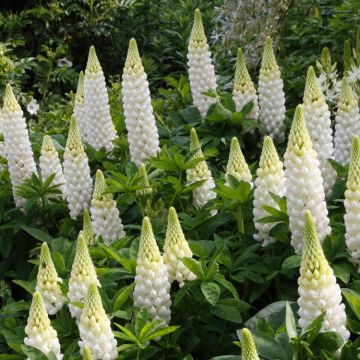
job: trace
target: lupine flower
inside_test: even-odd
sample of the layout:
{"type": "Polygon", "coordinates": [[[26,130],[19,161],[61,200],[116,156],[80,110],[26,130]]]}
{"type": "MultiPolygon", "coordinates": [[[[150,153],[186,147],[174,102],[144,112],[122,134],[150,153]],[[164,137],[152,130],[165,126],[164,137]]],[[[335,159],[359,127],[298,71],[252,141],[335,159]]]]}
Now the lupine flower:
{"type": "Polygon", "coordinates": [[[306,124],[311,140],[313,148],[316,152],[320,164],[320,168],[324,183],[325,194],[328,198],[331,194],[333,185],[334,185],[336,177],[336,173],[328,161],[329,158],[333,158],[334,151],[332,134],[330,114],[328,106],[325,101],[324,96],[317,82],[315,73],[313,68],[310,67],[307,74],[306,82],[303,101],[304,105],[303,107],[306,124]]]}
{"type": "Polygon", "coordinates": [[[276,239],[270,236],[269,233],[274,223],[263,223],[257,222],[258,219],[269,215],[262,206],[267,205],[275,208],[279,208],[278,204],[274,201],[269,192],[281,197],[285,195],[285,174],[283,169],[283,165],[279,158],[271,137],[266,136],[264,140],[262,151],[257,172],[257,177],[255,181],[254,202],[254,207],[253,211],[254,219],[254,223],[258,233],[253,235],[255,239],[263,242],[263,246],[265,246],[276,241],[276,239]]]}
{"type": "Polygon", "coordinates": [[[344,221],[346,230],[345,237],[348,250],[351,257],[351,260],[360,272],[360,225],[359,221],[360,191],[360,138],[356,136],[353,141],[348,177],[346,187],[344,204],[346,212],[344,216],[344,221]]]}
{"type": "Polygon", "coordinates": [[[242,331],[242,360],[259,360],[259,356],[258,356],[253,337],[251,333],[247,328],[243,328],[242,331]]]}
{"type": "Polygon", "coordinates": [[[229,175],[235,177],[238,181],[242,181],[250,183],[252,187],[252,176],[248,166],[241,150],[238,139],[235,137],[233,137],[231,143],[228,162],[227,165],[225,177],[226,183],[229,187],[230,182],[229,179],[229,175]]]}
{"type": "MultiPolygon", "coordinates": [[[[187,176],[187,182],[192,183],[198,181],[205,181],[203,184],[193,190],[193,204],[196,208],[200,208],[206,204],[210,200],[216,197],[216,193],[212,190],[216,187],[210,171],[205,160],[203,160],[198,163],[192,168],[186,170],[187,176]]],[[[195,128],[191,129],[190,144],[190,151],[193,152],[192,159],[202,159],[204,158],[199,141],[197,135],[195,128]]]]}
{"type": "Polygon", "coordinates": [[[93,358],[90,350],[88,346],[84,346],[83,351],[83,360],[93,360],[93,358]]]}
{"type": "Polygon", "coordinates": [[[196,8],[193,26],[189,42],[187,58],[188,58],[188,68],[190,84],[193,99],[193,103],[199,110],[202,116],[205,116],[210,106],[216,102],[216,98],[207,96],[202,93],[207,92],[210,90],[216,90],[216,80],[214,66],[211,59],[211,55],[204,30],[200,10],[196,8]]]}
{"type": "Polygon", "coordinates": [[[43,141],[41,149],[41,154],[39,160],[39,164],[41,173],[43,180],[45,180],[54,173],[55,175],[51,185],[59,185],[59,189],[61,190],[64,195],[65,191],[65,180],[62,167],[60,161],[58,153],[55,148],[52,140],[50,136],[46,135],[43,137],[43,141]]]}
{"type": "Polygon", "coordinates": [[[36,99],[32,98],[31,99],[26,108],[30,115],[36,115],[39,109],[39,104],[38,104],[36,99]]]}
{"type": "Polygon", "coordinates": [[[86,131],[86,142],[97,150],[103,147],[108,151],[111,151],[114,147],[113,141],[116,137],[116,131],[111,116],[107,90],[106,87],[105,78],[100,64],[93,46],[91,46],[89,52],[87,66],[85,71],[84,86],[84,91],[86,115],[87,122],[86,131]]]}
{"type": "Polygon", "coordinates": [[[92,223],[90,215],[88,209],[84,209],[83,218],[83,235],[86,241],[88,246],[91,246],[95,244],[96,242],[95,234],[92,223]]]}
{"type": "Polygon", "coordinates": [[[90,284],[95,283],[100,286],[93,263],[90,256],[87,243],[85,239],[84,235],[81,231],[77,240],[75,256],[70,276],[69,283],[69,291],[67,295],[70,302],[69,304],[69,308],[72,317],[74,317],[79,320],[82,312],[81,308],[70,303],[73,302],[84,302],[87,292],[88,288],[90,284]]]}
{"type": "Polygon", "coordinates": [[[16,188],[22,184],[24,180],[31,178],[32,173],[36,173],[36,167],[30,142],[26,122],[22,110],[15,97],[11,87],[8,83],[6,87],[2,110],[1,112],[5,149],[5,155],[7,160],[14,199],[17,207],[22,207],[24,204],[24,199],[16,195],[16,188]]]}
{"type": "Polygon", "coordinates": [[[259,93],[260,121],[264,126],[268,134],[275,138],[284,138],[285,103],[285,95],[283,89],[283,82],[281,78],[281,74],[277,64],[272,45],[272,41],[270,37],[267,37],[263,53],[259,77],[259,87],[258,89],[259,93]]]}
{"type": "Polygon", "coordinates": [[[337,331],[342,337],[344,342],[348,340],[350,335],[346,327],[346,318],[345,307],[342,302],[341,291],[333,272],[325,257],[320,243],[318,238],[314,220],[309,209],[305,214],[304,249],[302,256],[300,271],[300,276],[298,282],[298,286],[299,297],[298,301],[299,309],[299,324],[303,331],[307,328],[309,324],[323,312],[326,312],[324,320],[322,324],[321,331],[337,331]]]}
{"type": "Polygon", "coordinates": [[[360,116],[358,103],[350,86],[346,77],[344,77],[342,81],[342,89],[338,104],[338,111],[336,116],[335,135],[334,139],[335,147],[334,155],[336,161],[343,165],[348,164],[350,157],[351,143],[354,136],[356,135],[360,135],[360,116]]]}
{"type": "Polygon", "coordinates": [[[321,243],[327,235],[332,231],[329,225],[328,212],[326,207],[325,196],[322,178],[316,153],[312,148],[312,144],[305,123],[302,105],[298,105],[296,109],[291,129],[288,140],[287,150],[284,156],[285,174],[286,179],[285,183],[287,199],[287,204],[291,234],[291,243],[297,254],[301,254],[303,248],[304,226],[304,216],[307,209],[311,210],[315,220],[317,232],[321,243]]]}
{"type": "Polygon", "coordinates": [[[131,39],[130,41],[126,60],[122,78],[122,94],[126,128],[128,132],[128,139],[131,159],[138,167],[148,159],[155,156],[159,151],[159,138],[152,107],[149,86],[146,74],[144,70],[138,50],[137,44],[135,39],[131,39]]]}
{"type": "Polygon", "coordinates": [[[135,281],[135,286],[133,295],[134,301],[134,306],[140,308],[146,308],[154,320],[159,319],[163,319],[166,325],[170,323],[171,313],[170,308],[171,304],[170,295],[170,285],[167,268],[161,255],[153,234],[152,227],[149,218],[145,217],[143,220],[137,261],[135,281]]]}
{"type": "Polygon", "coordinates": [[[233,99],[236,105],[236,110],[241,111],[244,106],[251,101],[253,102],[253,107],[251,111],[247,116],[253,119],[258,119],[259,115],[258,100],[254,84],[251,79],[248,71],[246,65],[244,57],[241,49],[239,47],[237,54],[237,59],[235,75],[233,93],[233,99]]]}
{"type": "Polygon", "coordinates": [[[71,218],[74,219],[82,213],[85,208],[89,207],[92,190],[92,180],[90,174],[90,170],[87,156],[84,150],[83,144],[82,144],[75,117],[73,116],[70,123],[69,131],[64,154],[64,174],[66,185],[66,196],[70,211],[71,218]]]}
{"type": "Polygon", "coordinates": [[[101,170],[97,170],[94,190],[91,202],[91,209],[90,209],[93,222],[93,227],[96,235],[101,236],[106,244],[110,244],[116,240],[124,237],[125,234],[120,216],[115,202],[111,193],[106,193],[107,187],[104,176],[101,170]]]}
{"type": "Polygon", "coordinates": [[[47,244],[43,243],[41,247],[41,250],[39,266],[37,277],[36,291],[40,292],[42,296],[48,314],[53,315],[57,313],[62,307],[65,301],[65,299],[61,292],[59,284],[63,281],[59,277],[57,273],[51,257],[50,251],[47,244]]]}
{"type": "Polygon", "coordinates": [[[109,360],[116,359],[118,355],[117,348],[117,342],[112,331],[110,321],[106,314],[102,304],[101,298],[96,284],[92,283],[89,287],[87,293],[84,306],[78,326],[81,339],[79,342],[80,349],[80,353],[83,353],[83,349],[86,345],[91,352],[94,360],[100,360],[104,359],[109,360]]]}
{"type": "MultiPolygon", "coordinates": [[[[49,355],[52,351],[58,360],[61,360],[63,356],[60,349],[60,344],[58,339],[56,330],[54,330],[50,323],[43,299],[40,292],[34,292],[33,297],[25,330],[26,336],[24,340],[25,345],[35,347],[46,355],[49,355]]],[[[30,360],[30,358],[26,359],[30,360]]]]}
{"type": "MultiPolygon", "coordinates": [[[[4,144],[4,142],[2,141],[0,141],[0,157],[5,157],[4,144]]],[[[2,113],[1,107],[0,109],[0,135],[3,134],[3,123],[2,116],[1,111],[2,113]]]]}
{"type": "Polygon", "coordinates": [[[171,207],[169,210],[168,219],[163,258],[168,271],[169,280],[171,284],[175,280],[179,282],[180,287],[184,286],[184,281],[189,280],[193,280],[197,277],[180,261],[184,257],[192,257],[192,252],[184,236],[175,208],[171,207]]]}
{"type": "Polygon", "coordinates": [[[79,131],[81,138],[84,143],[87,143],[87,137],[88,117],[86,111],[85,103],[84,90],[84,74],[81,70],[79,77],[77,87],[77,91],[75,96],[74,109],[74,114],[78,124],[79,131]]]}

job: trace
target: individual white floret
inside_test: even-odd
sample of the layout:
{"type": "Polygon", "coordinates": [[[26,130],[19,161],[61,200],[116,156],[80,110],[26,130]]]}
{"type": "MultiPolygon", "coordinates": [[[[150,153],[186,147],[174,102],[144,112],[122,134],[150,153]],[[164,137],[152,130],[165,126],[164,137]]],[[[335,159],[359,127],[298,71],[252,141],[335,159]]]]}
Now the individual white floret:
{"type": "Polygon", "coordinates": [[[211,90],[215,91],[217,86],[216,81],[214,65],[213,65],[210,52],[203,26],[200,10],[196,8],[194,19],[193,27],[192,29],[188,47],[187,61],[188,68],[191,91],[193,99],[193,103],[199,110],[202,116],[205,116],[210,106],[216,102],[216,98],[202,94],[211,90]]]}
{"type": "Polygon", "coordinates": [[[11,87],[8,83],[6,87],[2,111],[1,110],[2,127],[4,138],[4,144],[5,156],[7,160],[14,199],[17,207],[22,207],[24,204],[24,199],[16,195],[17,187],[21,185],[24,180],[31,178],[32,174],[36,172],[36,165],[33,157],[33,153],[30,142],[26,122],[22,110],[15,97],[11,87]]]}
{"type": "Polygon", "coordinates": [[[343,165],[347,164],[350,159],[351,144],[354,136],[360,136],[360,116],[358,103],[346,77],[344,77],[342,81],[342,87],[338,105],[338,110],[335,121],[335,135],[334,140],[335,146],[334,155],[336,161],[343,165]]]}
{"type": "Polygon", "coordinates": [[[71,271],[69,282],[69,291],[67,295],[70,302],[68,306],[72,317],[75,317],[77,321],[79,321],[82,311],[81,307],[71,303],[83,303],[86,296],[89,285],[95,283],[100,286],[92,260],[89,253],[87,242],[82,232],[81,231],[77,240],[75,256],[71,271]]]}
{"type": "Polygon", "coordinates": [[[153,233],[150,221],[146,216],[142,224],[142,228],[136,268],[135,285],[133,296],[135,307],[147,309],[152,319],[163,319],[165,324],[169,324],[171,316],[170,305],[171,307],[170,292],[170,283],[167,268],[161,255],[155,239],[153,233]]]}
{"type": "Polygon", "coordinates": [[[324,255],[321,245],[318,238],[315,223],[310,211],[308,209],[305,213],[304,248],[302,256],[300,271],[300,276],[298,280],[298,286],[299,297],[298,301],[299,309],[299,324],[303,331],[309,326],[311,322],[317,318],[321,313],[326,312],[324,320],[321,327],[321,332],[330,331],[338,332],[342,337],[345,343],[349,338],[350,334],[346,327],[346,315],[344,303],[342,303],[341,290],[339,286],[336,282],[336,278],[324,255]]]}
{"type": "Polygon", "coordinates": [[[305,124],[303,109],[300,104],[296,109],[288,141],[287,149],[284,156],[285,174],[286,179],[285,183],[287,199],[287,204],[291,234],[291,243],[297,254],[301,254],[303,249],[304,221],[305,212],[308,208],[312,213],[315,220],[316,227],[320,242],[331,232],[326,204],[322,178],[316,153],[312,148],[310,137],[305,124]]]}
{"type": "Polygon", "coordinates": [[[334,157],[334,150],[331,123],[329,108],[327,104],[316,79],[314,68],[310,67],[307,74],[303,103],[304,115],[307,127],[311,140],[313,148],[316,152],[320,164],[320,168],[323,179],[326,198],[330,196],[336,179],[336,173],[327,160],[334,157]]]}
{"type": "Polygon", "coordinates": [[[258,233],[254,234],[254,238],[259,241],[262,241],[262,245],[265,246],[276,241],[277,240],[268,234],[275,223],[263,223],[257,222],[258,219],[271,215],[264,209],[264,205],[270,206],[279,209],[279,206],[270,195],[270,192],[280,197],[285,196],[285,174],[283,169],[283,165],[279,158],[271,137],[267,136],[264,140],[262,151],[257,172],[257,177],[255,181],[254,202],[254,207],[253,211],[254,219],[254,223],[258,233]]]}
{"type": "Polygon", "coordinates": [[[70,215],[72,219],[76,219],[82,213],[84,209],[89,207],[92,191],[92,180],[90,174],[90,170],[87,156],[85,152],[74,116],[73,116],[70,123],[69,131],[64,154],[64,174],[66,186],[66,196],[70,211],[70,215]]]}
{"type": "Polygon", "coordinates": [[[101,298],[96,284],[92,283],[89,287],[87,293],[84,306],[78,326],[81,340],[79,341],[80,353],[83,354],[83,349],[86,345],[91,352],[92,356],[94,360],[111,360],[116,359],[118,355],[117,346],[117,342],[112,331],[110,321],[106,314],[102,304],[101,298]]]}
{"type": "Polygon", "coordinates": [[[104,176],[101,170],[97,170],[93,196],[91,202],[91,209],[90,209],[92,218],[94,231],[97,236],[101,236],[106,244],[110,244],[116,240],[123,238],[125,234],[120,216],[115,202],[111,193],[106,193],[107,187],[104,176]]]}
{"type": "MultiPolygon", "coordinates": [[[[91,46],[89,52],[88,60],[85,72],[84,85],[84,91],[86,118],[86,142],[97,150],[104,147],[107,151],[111,151],[114,147],[113,141],[116,137],[116,131],[111,116],[107,90],[104,75],[100,64],[93,46],[91,46]]],[[[83,122],[83,118],[79,121],[83,122]]]]}
{"type": "Polygon", "coordinates": [[[258,91],[259,93],[260,121],[266,129],[266,132],[274,138],[278,138],[282,139],[284,136],[285,102],[285,95],[283,89],[283,82],[281,78],[281,74],[277,64],[272,45],[272,40],[267,36],[263,53],[259,77],[259,84],[258,91]]]}
{"type": "MultiPolygon", "coordinates": [[[[52,351],[58,360],[61,360],[63,356],[61,353],[60,344],[58,339],[56,330],[54,330],[50,323],[43,299],[39,292],[34,292],[26,327],[25,328],[26,337],[24,339],[24,345],[35,347],[46,355],[49,355],[52,351]]],[[[26,359],[30,360],[30,358],[26,359]]]]}
{"type": "Polygon", "coordinates": [[[77,87],[77,91],[75,96],[74,109],[74,114],[77,121],[80,135],[83,142],[83,143],[87,143],[87,137],[88,117],[86,111],[85,103],[84,88],[84,74],[81,70],[79,77],[77,87]]]}
{"type": "Polygon", "coordinates": [[[181,227],[175,208],[171,207],[169,210],[167,228],[164,249],[164,253],[163,257],[168,271],[169,279],[170,283],[176,280],[179,284],[181,288],[186,280],[193,280],[197,277],[180,261],[184,257],[192,257],[192,252],[186,240],[181,227]]]}
{"type": "Polygon", "coordinates": [[[122,78],[122,93],[126,127],[128,134],[128,138],[131,160],[139,167],[141,163],[145,163],[150,158],[156,156],[160,149],[159,144],[159,136],[152,107],[149,86],[146,74],[143,67],[135,39],[131,39],[129,43],[129,47],[126,60],[122,78]]]}

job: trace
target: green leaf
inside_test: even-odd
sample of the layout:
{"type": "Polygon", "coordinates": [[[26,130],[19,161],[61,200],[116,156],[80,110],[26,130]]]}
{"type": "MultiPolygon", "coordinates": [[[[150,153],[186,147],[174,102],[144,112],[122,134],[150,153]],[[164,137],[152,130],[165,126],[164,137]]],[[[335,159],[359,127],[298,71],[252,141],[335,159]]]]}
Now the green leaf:
{"type": "Polygon", "coordinates": [[[40,230],[39,229],[23,225],[23,226],[20,227],[31,236],[36,239],[42,242],[44,242],[51,243],[51,242],[53,239],[49,234],[40,230]]]}
{"type": "Polygon", "coordinates": [[[188,257],[183,257],[181,260],[186,267],[197,276],[200,280],[204,280],[205,278],[205,276],[201,263],[192,258],[188,257]]]}
{"type": "Polygon", "coordinates": [[[235,299],[239,299],[239,296],[235,287],[232,283],[225,279],[225,278],[222,274],[218,273],[214,275],[214,281],[215,281],[224,287],[228,290],[229,290],[235,299]]]}
{"type": "Polygon", "coordinates": [[[136,283],[132,283],[132,284],[122,288],[119,292],[114,303],[113,307],[113,311],[118,311],[127,300],[129,296],[132,292],[134,288],[135,284],[136,283]]]}
{"type": "Polygon", "coordinates": [[[296,327],[294,315],[290,305],[288,301],[286,303],[286,329],[288,336],[290,340],[293,338],[298,336],[296,327]]]}
{"type": "Polygon", "coordinates": [[[175,331],[180,327],[178,326],[169,326],[155,331],[150,334],[144,338],[142,340],[145,342],[159,338],[171,333],[175,331]]]}
{"type": "MultiPolygon", "coordinates": [[[[141,333],[143,333],[143,329],[147,324],[149,317],[148,311],[146,309],[142,309],[137,313],[135,321],[135,333],[137,337],[137,338],[141,339],[141,333]]],[[[150,324],[150,326],[154,325],[152,321],[150,324]]]]}
{"type": "Polygon", "coordinates": [[[132,259],[127,259],[122,257],[115,251],[110,247],[100,243],[99,246],[105,253],[116,261],[120,264],[129,272],[133,274],[135,274],[136,265],[136,261],[132,259]]]}
{"type": "Polygon", "coordinates": [[[256,330],[252,332],[255,342],[257,351],[260,356],[265,359],[272,360],[276,359],[277,360],[288,360],[288,356],[281,344],[277,342],[274,338],[269,335],[257,332],[256,330]]]}
{"type": "Polygon", "coordinates": [[[344,341],[340,334],[336,332],[326,332],[322,333],[319,333],[312,343],[312,349],[315,350],[325,350],[331,352],[329,353],[333,353],[337,350],[343,345],[344,341]]]}
{"type": "Polygon", "coordinates": [[[301,335],[301,339],[305,338],[307,342],[310,346],[319,333],[321,329],[321,327],[325,317],[325,312],[321,313],[316,319],[313,320],[301,335]]]}
{"type": "Polygon", "coordinates": [[[47,356],[39,350],[35,348],[30,346],[22,345],[22,349],[25,354],[27,355],[30,360],[49,360],[47,356]]]}
{"type": "Polygon", "coordinates": [[[33,294],[35,291],[36,286],[36,282],[35,280],[30,282],[31,281],[17,280],[13,280],[14,283],[23,288],[28,292],[31,294],[33,294]]]}
{"type": "Polygon", "coordinates": [[[212,314],[222,319],[235,323],[241,323],[242,321],[242,317],[240,312],[237,307],[231,305],[223,304],[218,304],[210,310],[212,314]]]}
{"type": "Polygon", "coordinates": [[[216,305],[216,304],[218,301],[220,294],[220,289],[219,285],[214,282],[210,281],[212,282],[202,282],[201,285],[201,290],[205,297],[208,302],[212,305],[216,305]]]}
{"type": "Polygon", "coordinates": [[[136,344],[140,345],[138,340],[136,336],[130,330],[119,324],[115,323],[115,324],[122,332],[125,336],[121,336],[122,339],[132,342],[136,344]]]}
{"type": "Polygon", "coordinates": [[[359,294],[352,290],[347,288],[343,288],[342,291],[343,296],[345,297],[353,312],[357,318],[359,321],[360,319],[360,294],[359,294]]]}
{"type": "Polygon", "coordinates": [[[284,260],[281,266],[282,270],[285,271],[296,268],[299,268],[301,263],[301,256],[297,255],[292,255],[284,260]]]}

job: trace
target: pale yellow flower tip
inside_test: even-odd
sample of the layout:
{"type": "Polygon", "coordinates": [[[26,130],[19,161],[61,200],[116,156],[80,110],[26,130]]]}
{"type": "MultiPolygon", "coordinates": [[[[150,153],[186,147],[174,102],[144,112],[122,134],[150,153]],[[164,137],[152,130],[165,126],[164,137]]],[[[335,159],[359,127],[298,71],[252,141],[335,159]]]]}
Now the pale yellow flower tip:
{"type": "Polygon", "coordinates": [[[269,37],[266,38],[264,49],[263,52],[261,67],[261,70],[271,72],[277,70],[278,68],[273,48],[272,39],[269,37]]]}
{"type": "Polygon", "coordinates": [[[304,99],[303,97],[304,104],[310,104],[317,101],[324,101],[324,96],[318,83],[314,69],[311,65],[308,70],[307,75],[304,94],[304,99]]]}
{"type": "Polygon", "coordinates": [[[50,321],[48,317],[44,302],[40,292],[36,291],[35,293],[34,291],[32,302],[30,308],[29,314],[28,321],[27,323],[30,328],[36,328],[39,333],[42,333],[47,330],[48,326],[50,325],[50,321]]]}
{"type": "Polygon", "coordinates": [[[159,261],[161,256],[153,232],[151,223],[148,217],[144,217],[143,221],[142,226],[140,241],[138,258],[144,261],[146,260],[151,261],[159,261]]]}
{"type": "Polygon", "coordinates": [[[75,153],[83,152],[84,148],[81,139],[77,123],[74,114],[71,118],[70,123],[66,147],[70,152],[75,153]]]}
{"type": "Polygon", "coordinates": [[[347,190],[354,191],[359,191],[360,189],[360,138],[356,135],[353,140],[351,152],[351,156],[350,160],[348,178],[346,186],[347,186],[347,190]]]}
{"type": "Polygon", "coordinates": [[[341,91],[339,99],[339,110],[346,112],[351,108],[356,106],[357,105],[357,101],[356,99],[353,91],[346,76],[344,76],[342,80],[341,87],[341,91]]]}
{"type": "Polygon", "coordinates": [[[207,42],[206,36],[204,30],[201,13],[199,9],[195,10],[194,20],[189,43],[189,47],[200,48],[206,46],[207,42]]]}
{"type": "Polygon", "coordinates": [[[241,150],[239,142],[237,138],[233,137],[231,141],[230,151],[227,166],[227,174],[229,174],[237,177],[239,176],[238,180],[251,181],[252,177],[248,166],[241,150]],[[238,176],[235,175],[238,174],[238,176]]]}
{"type": "Polygon", "coordinates": [[[100,63],[96,54],[95,47],[93,46],[91,46],[89,50],[88,61],[87,60],[86,72],[90,73],[94,73],[94,74],[103,72],[102,71],[102,69],[100,63]]]}
{"type": "Polygon", "coordinates": [[[77,103],[84,104],[84,74],[82,70],[79,75],[77,87],[77,91],[75,96],[75,100],[77,103]]]}
{"type": "Polygon", "coordinates": [[[251,80],[245,61],[243,53],[241,48],[238,48],[237,56],[237,60],[235,74],[234,85],[234,89],[240,91],[245,87],[246,87],[251,80]]]}
{"type": "Polygon", "coordinates": [[[331,56],[330,51],[328,47],[324,47],[322,50],[321,55],[321,59],[322,65],[326,73],[330,73],[331,69],[331,56]]]}
{"type": "Polygon", "coordinates": [[[111,194],[104,194],[104,193],[107,189],[107,185],[102,171],[99,168],[96,172],[95,183],[93,195],[93,199],[98,201],[102,201],[109,197],[109,195],[111,199],[111,194]]]}
{"type": "Polygon", "coordinates": [[[103,308],[101,298],[98,289],[97,284],[93,283],[89,285],[87,294],[85,300],[85,302],[81,318],[85,317],[85,316],[90,318],[93,317],[97,320],[99,318],[98,314],[100,313],[103,308]]]}
{"type": "Polygon", "coordinates": [[[49,152],[53,152],[56,151],[52,140],[50,136],[48,135],[44,135],[41,149],[41,153],[49,152]]]}
{"type": "Polygon", "coordinates": [[[196,128],[192,128],[191,130],[190,137],[190,151],[194,151],[196,150],[198,152],[202,152],[201,149],[200,143],[198,139],[197,133],[195,129],[196,128]]]}
{"type": "Polygon", "coordinates": [[[89,212],[90,211],[86,208],[84,209],[83,218],[83,235],[86,241],[89,246],[93,245],[95,242],[95,235],[92,224],[91,218],[89,212]]]}
{"type": "Polygon", "coordinates": [[[272,139],[270,136],[266,136],[264,139],[262,151],[261,156],[260,155],[259,167],[264,169],[266,168],[270,168],[276,165],[280,160],[277,152],[272,139]]]}
{"type": "Polygon", "coordinates": [[[259,360],[258,354],[256,349],[255,344],[253,337],[251,333],[247,328],[243,328],[242,331],[242,359],[245,360],[259,360]]]}
{"type": "Polygon", "coordinates": [[[5,94],[3,102],[3,105],[2,112],[16,112],[21,111],[21,108],[17,100],[16,99],[11,86],[12,85],[8,84],[6,86],[5,94]]]}
{"type": "Polygon", "coordinates": [[[126,60],[125,65],[124,72],[129,73],[134,73],[143,72],[143,67],[136,40],[133,37],[129,42],[129,46],[126,60]]]}

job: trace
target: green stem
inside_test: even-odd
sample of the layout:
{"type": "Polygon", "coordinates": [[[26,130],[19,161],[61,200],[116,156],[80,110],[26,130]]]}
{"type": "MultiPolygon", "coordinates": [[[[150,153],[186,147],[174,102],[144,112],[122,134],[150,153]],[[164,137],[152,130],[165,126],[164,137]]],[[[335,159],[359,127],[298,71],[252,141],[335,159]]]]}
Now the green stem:
{"type": "Polygon", "coordinates": [[[139,346],[138,348],[136,360],[139,360],[140,358],[140,352],[141,350],[139,346]]]}
{"type": "Polygon", "coordinates": [[[235,214],[237,225],[239,235],[245,233],[244,226],[244,220],[242,206],[240,205],[237,209],[235,214]]]}

